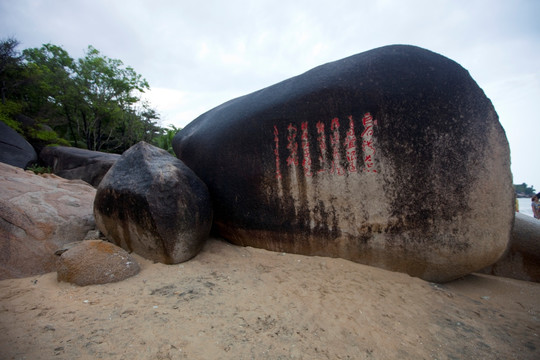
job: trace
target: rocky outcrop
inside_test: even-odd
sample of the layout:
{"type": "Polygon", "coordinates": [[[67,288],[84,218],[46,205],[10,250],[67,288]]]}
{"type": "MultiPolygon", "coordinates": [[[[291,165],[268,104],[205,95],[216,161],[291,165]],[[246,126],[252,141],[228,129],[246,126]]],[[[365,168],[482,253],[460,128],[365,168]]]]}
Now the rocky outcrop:
{"type": "Polygon", "coordinates": [[[173,141],[174,152],[208,185],[214,205],[215,227],[223,237],[236,244],[294,253],[340,257],[366,264],[406,273],[432,281],[447,281],[480,269],[495,262],[503,253],[508,243],[513,217],[513,192],[508,143],[492,104],[466,70],[450,59],[418,47],[396,45],[376,49],[318,67],[301,75],[228,102],[201,115],[176,135],[173,141]]]}
{"type": "Polygon", "coordinates": [[[45,165],[50,166],[54,174],[67,179],[80,179],[87,182],[93,186],[97,187],[106,173],[115,162],[119,159],[120,155],[87,150],[78,148],[61,146],[47,146],[40,153],[40,159],[45,165]]]}
{"type": "Polygon", "coordinates": [[[141,269],[135,259],[123,249],[111,243],[100,240],[85,240],[71,247],[66,251],[61,253],[58,261],[57,274],[57,280],[72,283],[81,286],[117,282],[138,274],[141,269]]]}
{"type": "Polygon", "coordinates": [[[54,175],[49,175],[40,176],[6,164],[0,163],[0,279],[23,277],[51,272],[56,270],[56,261],[55,250],[66,243],[83,239],[89,230],[95,228],[92,206],[96,190],[82,181],[66,180],[54,175]]]}
{"type": "Polygon", "coordinates": [[[31,164],[37,161],[37,155],[35,150],[30,143],[29,143],[20,135],[14,130],[1,121],[0,122],[0,162],[4,163],[24,169],[31,164]]]}
{"type": "Polygon", "coordinates": [[[502,258],[494,264],[481,271],[493,275],[528,281],[540,282],[540,221],[532,217],[516,212],[515,217],[515,222],[512,230],[510,243],[506,252],[502,258]]]}
{"type": "Polygon", "coordinates": [[[207,186],[183,163],[168,153],[144,142],[140,142],[126,151],[109,171],[98,187],[94,205],[94,210],[97,227],[108,239],[125,249],[148,259],[167,264],[183,262],[195,256],[201,249],[210,231],[212,220],[212,210],[207,186]]]}

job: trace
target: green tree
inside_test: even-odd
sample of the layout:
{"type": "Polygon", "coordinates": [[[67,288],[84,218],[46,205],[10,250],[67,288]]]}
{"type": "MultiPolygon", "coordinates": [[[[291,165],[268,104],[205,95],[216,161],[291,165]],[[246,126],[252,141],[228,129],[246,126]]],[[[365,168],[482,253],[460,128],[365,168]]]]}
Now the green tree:
{"type": "Polygon", "coordinates": [[[5,104],[9,93],[18,87],[22,83],[24,78],[21,76],[22,68],[22,56],[16,49],[20,42],[13,38],[8,38],[0,41],[0,87],[1,101],[3,105],[5,104]]]}
{"type": "Polygon", "coordinates": [[[131,107],[137,103],[140,99],[139,95],[149,88],[147,81],[138,74],[130,67],[124,67],[121,61],[103,56],[93,47],[89,46],[85,58],[79,59],[76,69],[76,84],[81,93],[83,105],[80,112],[80,126],[85,139],[87,148],[93,150],[100,150],[104,147],[111,151],[117,150],[119,146],[110,141],[118,126],[129,114],[131,107]]]}
{"type": "Polygon", "coordinates": [[[182,128],[178,128],[171,124],[168,128],[162,128],[160,135],[154,138],[154,145],[163,149],[167,151],[173,155],[175,155],[173,150],[172,141],[174,137],[182,128]]]}
{"type": "Polygon", "coordinates": [[[16,50],[18,43],[14,38],[0,42],[0,77],[4,102],[0,107],[0,119],[17,129],[17,119],[21,113],[36,121],[32,128],[25,127],[21,130],[28,139],[34,137],[44,144],[51,143],[62,143],[63,138],[68,139],[72,145],[100,151],[121,152],[142,139],[150,143],[164,132],[158,124],[159,114],[149,104],[141,101],[141,94],[150,88],[148,82],[132,68],[124,65],[122,61],[104,56],[96,49],[89,45],[84,57],[75,60],[61,47],[51,44],[45,44],[40,48],[25,49],[21,56],[16,50]]]}
{"type": "Polygon", "coordinates": [[[77,130],[77,124],[76,117],[82,102],[79,89],[77,89],[75,80],[76,72],[75,62],[63,48],[50,44],[45,44],[39,49],[25,49],[23,53],[28,65],[27,72],[29,77],[32,81],[32,87],[26,90],[26,96],[28,100],[27,113],[34,118],[43,119],[64,137],[71,139],[75,146],[79,146],[81,138],[77,130]]]}
{"type": "Polygon", "coordinates": [[[529,186],[525,183],[524,183],[517,185],[518,184],[514,184],[514,186],[516,193],[521,194],[528,196],[531,196],[535,194],[537,192],[536,191],[532,185],[530,186],[529,186]]]}
{"type": "Polygon", "coordinates": [[[30,100],[28,111],[30,115],[42,119],[52,126],[60,135],[68,139],[76,146],[81,146],[91,150],[114,152],[121,152],[138,141],[153,138],[159,131],[156,120],[159,120],[159,114],[147,104],[140,102],[140,95],[149,88],[147,81],[132,68],[124,65],[122,61],[104,56],[95,48],[89,46],[84,57],[77,60],[72,59],[66,51],[60,47],[47,43],[38,49],[26,49],[24,53],[28,68],[29,77],[34,79],[34,86],[27,90],[27,96],[30,100]]]}

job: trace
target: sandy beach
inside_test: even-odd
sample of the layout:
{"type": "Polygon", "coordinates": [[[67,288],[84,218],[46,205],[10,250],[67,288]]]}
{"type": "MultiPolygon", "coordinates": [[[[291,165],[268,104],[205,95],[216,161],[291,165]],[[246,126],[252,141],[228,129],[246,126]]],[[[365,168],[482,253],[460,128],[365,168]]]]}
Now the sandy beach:
{"type": "Polygon", "coordinates": [[[57,282],[55,273],[25,278],[0,281],[0,354],[2,359],[540,359],[540,284],[480,274],[473,274],[447,284],[434,284],[404,274],[391,272],[339,259],[303,256],[235,246],[218,239],[210,239],[201,253],[190,261],[177,265],[153,263],[135,255],[142,269],[138,275],[118,283],[82,287],[57,282]]]}

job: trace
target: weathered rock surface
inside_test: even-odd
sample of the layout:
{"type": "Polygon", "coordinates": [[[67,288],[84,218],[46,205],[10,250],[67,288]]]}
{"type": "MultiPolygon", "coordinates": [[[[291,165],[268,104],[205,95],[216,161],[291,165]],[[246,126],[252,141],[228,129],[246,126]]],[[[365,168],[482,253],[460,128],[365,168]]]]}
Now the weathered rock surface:
{"type": "Polygon", "coordinates": [[[12,165],[24,169],[29,165],[37,161],[37,155],[35,150],[30,143],[29,143],[19,134],[0,120],[0,162],[12,165]]]}
{"type": "Polygon", "coordinates": [[[67,179],[80,179],[87,182],[95,187],[97,187],[106,173],[115,162],[120,158],[120,154],[113,154],[71,147],[59,146],[50,146],[44,148],[39,155],[42,162],[51,167],[53,172],[57,175],[67,179]]]}
{"type": "Polygon", "coordinates": [[[207,187],[185,164],[165,151],[141,141],[127,150],[105,176],[98,188],[94,204],[94,210],[97,227],[108,239],[125,249],[148,259],[167,264],[183,262],[195,256],[201,249],[209,234],[212,222],[212,209],[207,187]]]}
{"type": "Polygon", "coordinates": [[[54,175],[39,176],[7,164],[0,163],[0,279],[23,277],[51,272],[56,270],[56,257],[53,252],[66,243],[83,239],[87,232],[95,227],[92,205],[96,190],[84,182],[63,179],[54,175]]]}
{"type": "Polygon", "coordinates": [[[509,246],[506,252],[502,258],[494,264],[484,269],[483,272],[494,275],[528,281],[540,282],[540,221],[532,217],[520,213],[516,213],[509,246]]]}
{"type": "Polygon", "coordinates": [[[139,265],[133,257],[123,249],[115,245],[105,241],[99,240],[85,240],[63,252],[58,259],[57,280],[72,283],[81,286],[117,282],[138,274],[140,270],[139,265]]]}
{"type": "Polygon", "coordinates": [[[446,281],[480,269],[495,262],[503,253],[508,243],[513,216],[513,194],[508,142],[492,104],[466,70],[453,61],[438,54],[417,47],[396,45],[376,49],[320,66],[301,75],[225,103],[200,116],[177,134],[173,141],[174,152],[208,185],[214,205],[215,225],[220,234],[233,243],[272,250],[313,255],[334,256],[409,274],[433,281],[446,281]]]}

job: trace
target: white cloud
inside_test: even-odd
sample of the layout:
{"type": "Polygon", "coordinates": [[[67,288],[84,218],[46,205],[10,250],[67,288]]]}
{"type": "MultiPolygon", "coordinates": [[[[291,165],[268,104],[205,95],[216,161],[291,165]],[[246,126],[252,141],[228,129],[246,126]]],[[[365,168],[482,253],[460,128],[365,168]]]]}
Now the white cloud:
{"type": "Polygon", "coordinates": [[[483,0],[413,0],[409,1],[389,0],[336,0],[330,1],[306,0],[277,3],[273,1],[211,0],[200,2],[153,0],[87,0],[73,1],[51,0],[0,0],[0,33],[20,39],[23,48],[36,47],[48,42],[64,46],[73,57],[80,57],[88,45],[93,45],[108,57],[120,59],[148,80],[152,88],[150,100],[162,115],[165,124],[172,123],[182,126],[204,112],[234,97],[246,94],[304,72],[318,65],[380,46],[399,43],[418,45],[447,56],[463,65],[491,98],[507,132],[512,150],[514,175],[523,182],[540,184],[540,169],[532,173],[528,164],[538,163],[536,157],[523,143],[531,143],[529,134],[522,133],[521,127],[537,127],[538,117],[535,107],[540,91],[538,80],[540,57],[540,2],[535,0],[518,0],[510,2],[483,0]]]}

